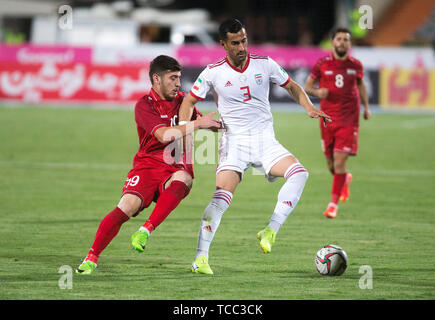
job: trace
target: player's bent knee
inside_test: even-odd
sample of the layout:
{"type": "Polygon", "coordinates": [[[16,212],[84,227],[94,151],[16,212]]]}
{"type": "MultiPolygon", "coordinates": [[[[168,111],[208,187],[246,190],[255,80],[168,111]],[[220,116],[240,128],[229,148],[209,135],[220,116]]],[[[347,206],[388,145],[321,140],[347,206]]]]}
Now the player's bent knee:
{"type": "Polygon", "coordinates": [[[346,172],[346,164],[344,163],[334,163],[334,173],[341,174],[342,174],[346,172]]]}
{"type": "Polygon", "coordinates": [[[226,191],[232,193],[234,193],[236,188],[236,187],[232,185],[228,185],[224,184],[220,183],[222,184],[218,184],[215,189],[216,191],[221,190],[226,191]]]}
{"type": "Polygon", "coordinates": [[[141,206],[142,202],[142,200],[136,195],[127,193],[122,196],[122,197],[119,203],[118,202],[118,206],[127,216],[131,217],[135,214],[137,213],[141,206]]]}
{"type": "Polygon", "coordinates": [[[219,172],[216,178],[216,190],[220,190],[219,189],[234,193],[237,187],[241,180],[242,174],[239,172],[227,170],[222,170],[224,171],[219,172]]]}
{"type": "Polygon", "coordinates": [[[185,171],[177,171],[173,176],[173,180],[175,180],[183,182],[189,189],[192,184],[193,180],[192,176],[185,171]]]}

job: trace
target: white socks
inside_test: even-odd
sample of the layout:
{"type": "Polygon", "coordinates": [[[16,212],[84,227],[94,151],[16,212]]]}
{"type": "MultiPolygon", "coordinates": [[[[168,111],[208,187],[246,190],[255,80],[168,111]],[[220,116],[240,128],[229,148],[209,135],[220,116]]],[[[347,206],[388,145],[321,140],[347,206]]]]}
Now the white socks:
{"type": "MultiPolygon", "coordinates": [[[[278,195],[278,200],[275,209],[268,226],[278,232],[281,226],[296,206],[299,200],[308,177],[308,171],[299,163],[295,163],[286,170],[284,177],[286,180],[278,195]]],[[[198,238],[197,250],[195,258],[202,256],[208,257],[210,245],[219,226],[223,214],[228,208],[231,202],[233,196],[231,192],[221,189],[215,191],[211,201],[205,210],[202,218],[198,238]]]]}
{"type": "Polygon", "coordinates": [[[144,231],[148,233],[148,236],[150,236],[150,231],[146,228],[143,226],[142,225],[139,229],[140,231],[144,231]]]}
{"type": "Polygon", "coordinates": [[[282,187],[278,195],[278,200],[269,224],[268,227],[272,228],[276,232],[278,232],[281,226],[296,206],[299,200],[305,185],[305,183],[308,177],[308,173],[306,169],[299,163],[295,163],[288,168],[283,177],[287,180],[282,187]]]}
{"type": "Polygon", "coordinates": [[[199,233],[198,240],[197,250],[195,258],[200,256],[204,256],[208,258],[208,254],[209,248],[214,236],[217,229],[220,223],[223,213],[226,211],[230,204],[233,196],[231,192],[221,189],[215,190],[215,192],[211,201],[205,210],[201,221],[201,225],[199,233]]]}

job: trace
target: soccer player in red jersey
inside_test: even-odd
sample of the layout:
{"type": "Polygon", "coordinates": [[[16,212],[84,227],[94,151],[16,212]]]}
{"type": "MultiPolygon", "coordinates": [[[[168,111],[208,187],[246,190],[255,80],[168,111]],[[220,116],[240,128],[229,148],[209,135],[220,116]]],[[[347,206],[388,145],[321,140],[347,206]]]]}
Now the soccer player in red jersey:
{"type": "Polygon", "coordinates": [[[332,122],[327,125],[320,121],[322,146],[328,167],[333,176],[331,200],[323,214],[330,219],[336,217],[339,201],[346,202],[349,196],[349,185],[352,179],[352,174],[346,171],[347,160],[349,155],[353,156],[357,155],[359,126],[360,104],[360,99],[364,107],[364,119],[370,119],[370,113],[367,93],[363,80],[363,67],[361,62],[348,54],[351,47],[351,35],[349,30],[345,28],[339,28],[334,31],[332,38],[332,53],[325,57],[319,59],[312,69],[311,73],[306,82],[305,87],[306,92],[321,99],[320,105],[322,110],[332,118],[332,122]],[[318,89],[314,86],[319,82],[318,89]]]}
{"type": "Polygon", "coordinates": [[[192,165],[185,152],[180,152],[173,145],[181,141],[194,130],[200,128],[218,130],[222,124],[212,117],[215,112],[203,116],[195,109],[190,126],[178,123],[178,110],[186,94],[180,90],[181,66],[174,58],[162,55],[157,57],[151,62],[149,74],[152,85],[152,89],[135,104],[135,117],[140,146],[133,160],[133,167],[128,174],[123,189],[122,196],[117,206],[101,221],[93,243],[83,263],[77,268],[76,272],[82,274],[90,274],[95,270],[100,254],[117,234],[122,224],[139,213],[154,201],[156,205],[150,216],[143,226],[132,235],[132,245],[135,250],[143,252],[149,236],[177,206],[181,201],[189,193],[194,175],[192,165]]]}

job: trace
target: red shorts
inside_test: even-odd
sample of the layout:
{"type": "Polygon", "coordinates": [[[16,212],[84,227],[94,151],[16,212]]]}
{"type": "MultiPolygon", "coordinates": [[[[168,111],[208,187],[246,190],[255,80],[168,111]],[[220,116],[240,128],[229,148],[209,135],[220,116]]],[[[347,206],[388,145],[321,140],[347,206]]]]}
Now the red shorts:
{"type": "Polygon", "coordinates": [[[165,184],[175,172],[182,170],[186,171],[191,175],[188,171],[179,167],[171,166],[151,158],[150,158],[145,161],[141,161],[140,165],[136,168],[131,169],[128,174],[123,188],[122,195],[127,194],[133,194],[138,196],[142,200],[140,208],[134,216],[138,215],[143,210],[149,206],[153,201],[156,202],[158,198],[165,188],[165,184]]]}
{"type": "Polygon", "coordinates": [[[325,128],[321,121],[321,137],[322,149],[326,157],[332,157],[334,152],[342,152],[346,153],[350,155],[356,155],[358,148],[358,134],[359,130],[358,126],[333,127],[329,125],[325,128]]]}

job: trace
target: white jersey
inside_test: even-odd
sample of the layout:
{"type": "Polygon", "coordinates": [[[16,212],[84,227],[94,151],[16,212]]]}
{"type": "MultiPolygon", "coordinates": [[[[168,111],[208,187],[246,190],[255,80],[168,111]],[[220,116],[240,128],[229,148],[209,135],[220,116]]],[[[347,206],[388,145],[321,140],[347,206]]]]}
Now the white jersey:
{"type": "Polygon", "coordinates": [[[194,97],[200,100],[204,100],[207,94],[211,89],[216,101],[219,112],[227,133],[244,134],[251,134],[254,132],[260,132],[266,129],[273,129],[273,118],[271,112],[269,100],[269,94],[270,82],[284,87],[290,80],[290,78],[284,69],[279,66],[274,60],[266,56],[261,56],[249,53],[247,59],[244,69],[238,69],[231,65],[227,58],[223,58],[216,63],[208,65],[199,76],[191,89],[190,94],[194,97]]]}

